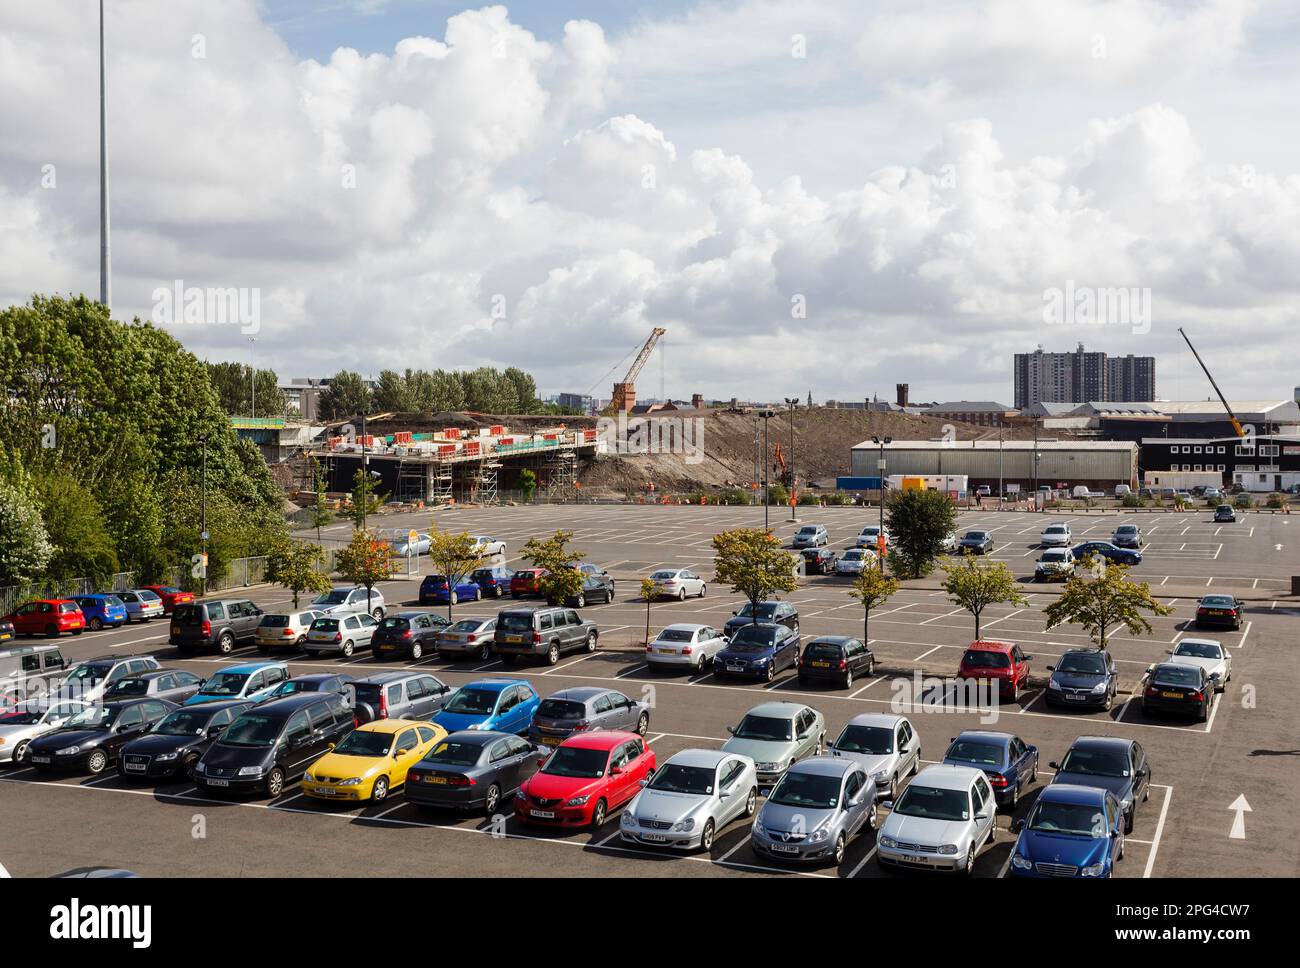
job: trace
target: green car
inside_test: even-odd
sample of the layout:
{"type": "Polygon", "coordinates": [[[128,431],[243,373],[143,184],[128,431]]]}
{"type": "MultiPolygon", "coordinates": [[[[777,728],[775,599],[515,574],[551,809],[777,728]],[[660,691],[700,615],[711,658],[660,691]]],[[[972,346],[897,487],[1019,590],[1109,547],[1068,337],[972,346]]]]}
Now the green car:
{"type": "Polygon", "coordinates": [[[749,711],[737,726],[727,728],[732,737],[722,747],[723,751],[747,756],[755,761],[759,787],[768,789],[778,782],[792,763],[819,754],[825,746],[825,722],[822,714],[811,707],[799,703],[774,701],[760,704],[749,711]]]}

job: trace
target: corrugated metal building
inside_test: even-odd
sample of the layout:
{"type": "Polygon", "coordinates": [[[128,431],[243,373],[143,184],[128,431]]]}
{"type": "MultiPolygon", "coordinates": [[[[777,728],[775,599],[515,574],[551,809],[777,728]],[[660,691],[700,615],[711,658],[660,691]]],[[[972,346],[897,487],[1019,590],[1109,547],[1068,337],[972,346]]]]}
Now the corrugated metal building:
{"type": "MultiPolygon", "coordinates": [[[[1086,485],[1096,489],[1112,487],[1118,482],[1136,486],[1138,444],[1126,441],[1038,441],[984,440],[958,441],[920,440],[896,440],[884,446],[887,475],[968,475],[972,488],[986,483],[996,489],[1000,478],[1004,484],[1017,484],[1028,490],[1040,484],[1086,485]]],[[[853,447],[851,454],[851,473],[856,476],[876,476],[881,446],[868,440],[853,447]]]]}

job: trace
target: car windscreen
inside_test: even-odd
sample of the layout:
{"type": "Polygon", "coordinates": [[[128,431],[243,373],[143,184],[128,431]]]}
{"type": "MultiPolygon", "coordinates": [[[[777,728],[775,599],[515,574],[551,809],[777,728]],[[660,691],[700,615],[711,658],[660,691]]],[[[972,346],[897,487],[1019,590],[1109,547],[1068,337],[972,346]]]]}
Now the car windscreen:
{"type": "Polygon", "coordinates": [[[677,577],[677,573],[674,571],[657,571],[650,576],[651,580],[662,581],[672,580],[677,577]]]}
{"type": "Polygon", "coordinates": [[[70,718],[63,724],[65,728],[74,728],[89,729],[100,728],[108,725],[115,719],[115,710],[102,706],[89,706],[70,718]]]}
{"type": "Polygon", "coordinates": [[[240,695],[249,677],[248,674],[224,672],[215,675],[202,686],[202,693],[210,695],[223,695],[236,696],[240,695]]]}
{"type": "Polygon", "coordinates": [[[843,648],[840,644],[821,641],[814,641],[805,648],[805,656],[810,659],[838,661],[842,656],[843,648]]]}
{"type": "Polygon", "coordinates": [[[69,675],[66,681],[77,682],[84,684],[93,684],[102,681],[108,674],[113,665],[106,663],[83,663],[75,668],[69,675]]]}
{"type": "Polygon", "coordinates": [[[833,748],[846,752],[880,755],[894,752],[894,732],[892,728],[851,724],[846,726],[834,743],[833,748]]]}
{"type": "Polygon", "coordinates": [[[469,633],[476,632],[482,624],[482,620],[474,619],[466,619],[458,622],[451,627],[450,631],[465,633],[469,633]]]}
{"type": "Polygon", "coordinates": [[[958,739],[952,743],[945,755],[945,760],[956,760],[981,766],[1002,767],[1004,760],[1004,748],[994,743],[958,739]]]}
{"type": "Polygon", "coordinates": [[[204,607],[197,605],[181,604],[174,608],[172,614],[172,622],[184,625],[199,625],[204,619],[204,607]]]}
{"type": "Polygon", "coordinates": [[[914,781],[905,790],[894,806],[892,812],[900,815],[947,821],[966,821],[970,819],[968,794],[965,790],[939,788],[921,785],[914,781]]]}
{"type": "Polygon", "coordinates": [[[1130,525],[1124,525],[1117,528],[1115,533],[1118,534],[1129,535],[1137,533],[1138,527],[1130,525]]]}
{"type": "Polygon", "coordinates": [[[1152,680],[1156,685],[1168,685],[1192,687],[1199,687],[1201,682],[1201,671],[1199,667],[1189,666],[1180,666],[1173,664],[1167,664],[1158,667],[1153,675],[1152,680]]]}
{"type": "Polygon", "coordinates": [[[275,628],[281,628],[288,627],[290,620],[290,615],[271,614],[267,614],[262,617],[260,624],[262,627],[275,628]]]}
{"type": "Polygon", "coordinates": [[[1057,671],[1070,673],[1104,675],[1106,671],[1106,663],[1104,657],[1095,653],[1066,653],[1061,658],[1057,666],[1057,671]]]}
{"type": "Polygon", "coordinates": [[[287,680],[279,685],[271,694],[271,698],[281,698],[285,696],[301,693],[319,691],[321,684],[319,680],[302,681],[298,680],[287,680]]]}
{"type": "Polygon", "coordinates": [[[351,591],[347,589],[338,589],[322,594],[314,600],[313,604],[326,605],[333,605],[342,604],[346,602],[351,591]]]}
{"type": "Polygon", "coordinates": [[[736,738],[769,741],[783,741],[792,739],[792,720],[788,719],[751,715],[744,717],[733,733],[736,738]]]}
{"type": "Polygon", "coordinates": [[[775,640],[776,631],[769,628],[750,626],[743,626],[735,634],[731,642],[732,648],[740,647],[741,650],[760,651],[770,648],[775,640]]]}
{"type": "Polygon", "coordinates": [[[541,772],[551,775],[569,777],[594,779],[603,776],[609,751],[601,749],[591,749],[567,746],[559,746],[548,759],[541,772]]]}
{"type": "Polygon", "coordinates": [[[152,731],[155,734],[180,736],[199,735],[203,733],[214,712],[200,708],[187,708],[174,711],[159,721],[152,731]]]}
{"type": "Polygon", "coordinates": [[[748,603],[742,607],[738,614],[741,617],[751,618],[756,616],[760,620],[769,620],[775,615],[776,609],[776,603],[759,603],[756,608],[752,604],[748,603]]]}
{"type": "Polygon", "coordinates": [[[846,550],[842,556],[842,560],[851,561],[863,560],[865,557],[864,553],[860,550],[846,550]]]}
{"type": "Polygon", "coordinates": [[[694,634],[691,630],[673,629],[664,629],[658,634],[657,641],[668,642],[693,642],[694,634]]]}
{"type": "Polygon", "coordinates": [[[380,628],[386,630],[393,630],[404,631],[410,629],[410,622],[407,618],[397,617],[385,617],[380,624],[380,628]]]}
{"type": "Polygon", "coordinates": [[[472,572],[471,577],[474,582],[487,582],[495,579],[495,575],[492,569],[482,569],[472,572]]]}
{"type": "Polygon", "coordinates": [[[700,795],[712,795],[715,773],[713,768],[685,766],[679,764],[667,763],[658,771],[648,785],[648,789],[665,792],[700,795]]]}
{"type": "Polygon", "coordinates": [[[832,809],[839,804],[840,777],[815,774],[792,770],[786,773],[769,796],[767,802],[785,806],[824,810],[832,809]]]}
{"type": "Polygon", "coordinates": [[[1029,829],[1036,832],[1073,835],[1099,839],[1107,836],[1106,820],[1104,810],[1098,806],[1079,804],[1040,802],[1035,807],[1028,824],[1029,829]]]}
{"type": "Polygon", "coordinates": [[[424,756],[422,762],[460,766],[469,766],[477,764],[483,750],[483,746],[449,740],[438,744],[435,748],[424,756]]]}
{"type": "Polygon", "coordinates": [[[1235,604],[1233,599],[1226,596],[1206,596],[1201,599],[1200,606],[1218,608],[1231,608],[1235,604]]]}
{"type": "Polygon", "coordinates": [[[968,531],[965,536],[965,540],[978,541],[982,541],[986,539],[988,533],[980,531],[968,531]]]}
{"type": "Polygon", "coordinates": [[[333,752],[339,755],[346,755],[366,757],[381,757],[387,755],[392,744],[394,734],[371,730],[358,729],[351,732],[341,740],[333,752]]]}
{"type": "Polygon", "coordinates": [[[309,631],[314,632],[334,632],[338,630],[339,626],[339,620],[331,618],[318,618],[313,621],[309,631]]]}
{"type": "Polygon", "coordinates": [[[1067,551],[1048,551],[1043,554],[1040,560],[1044,562],[1063,562],[1067,560],[1067,551]]]}
{"type": "Polygon", "coordinates": [[[126,678],[113,684],[106,690],[105,697],[124,697],[143,696],[148,693],[148,680],[140,678],[126,678]]]}
{"type": "Polygon", "coordinates": [[[814,526],[806,526],[799,529],[799,533],[805,535],[811,535],[817,533],[818,529],[814,526]]]}
{"type": "Polygon", "coordinates": [[[533,627],[533,613],[502,613],[498,619],[497,630],[514,633],[531,632],[533,627]]]}
{"type": "Polygon", "coordinates": [[[468,714],[490,714],[493,710],[500,692],[461,687],[453,696],[444,708],[446,712],[468,714]]]}
{"type": "Polygon", "coordinates": [[[963,664],[969,667],[978,668],[1006,668],[1011,665],[1008,653],[977,650],[968,650],[963,657],[963,664]]]}
{"type": "Polygon", "coordinates": [[[1218,659],[1222,657],[1220,646],[1205,643],[1184,641],[1175,649],[1174,654],[1178,656],[1182,656],[1211,659],[1218,659]]]}
{"type": "Polygon", "coordinates": [[[1129,776],[1129,765],[1127,752],[1118,749],[1073,748],[1067,754],[1065,759],[1062,763],[1060,772],[1100,776],[1125,777],[1129,776]]]}
{"type": "Polygon", "coordinates": [[[244,713],[221,735],[220,743],[225,746],[248,747],[271,747],[278,739],[286,720],[257,713],[244,713]]]}
{"type": "Polygon", "coordinates": [[[536,715],[538,718],[564,720],[581,720],[586,715],[586,708],[583,703],[569,700],[562,700],[550,698],[542,701],[538,708],[536,715]]]}

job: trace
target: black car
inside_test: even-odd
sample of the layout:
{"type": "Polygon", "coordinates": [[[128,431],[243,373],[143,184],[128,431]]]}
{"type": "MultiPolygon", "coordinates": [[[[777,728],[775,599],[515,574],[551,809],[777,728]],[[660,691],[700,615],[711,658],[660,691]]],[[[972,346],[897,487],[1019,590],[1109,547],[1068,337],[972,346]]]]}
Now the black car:
{"type": "Polygon", "coordinates": [[[452,623],[446,616],[434,613],[408,611],[385,616],[373,633],[371,640],[372,655],[378,660],[400,656],[418,661],[426,653],[436,653],[439,634],[452,623]]]}
{"type": "Polygon", "coordinates": [[[1167,713],[1193,717],[1200,722],[1207,722],[1219,682],[1217,674],[1209,676],[1203,667],[1170,662],[1156,664],[1145,674],[1142,704],[1144,714],[1167,713]]]}
{"type": "Polygon", "coordinates": [[[799,630],[799,616],[794,606],[786,602],[778,601],[760,601],[756,606],[752,603],[747,603],[739,611],[733,612],[733,617],[726,622],[723,628],[723,635],[730,640],[737,631],[747,625],[758,623],[774,623],[783,625],[795,632],[799,630]]]}
{"type": "Polygon", "coordinates": [[[482,597],[493,597],[500,598],[509,593],[512,570],[503,566],[490,567],[478,569],[472,572],[470,580],[479,586],[482,597]]]}
{"type": "Polygon", "coordinates": [[[225,599],[177,604],[172,613],[169,632],[169,643],[178,647],[181,652],[190,652],[200,648],[212,648],[224,655],[232,652],[238,642],[253,642],[263,614],[262,609],[245,599],[225,599]]]}
{"type": "Polygon", "coordinates": [[[125,744],[143,734],[170,712],[179,708],[176,704],[158,699],[137,699],[103,703],[88,707],[65,721],[62,726],[33,740],[29,746],[28,763],[39,771],[56,770],[100,774],[105,770],[125,744]]]}
{"type": "Polygon", "coordinates": [[[990,531],[973,530],[965,533],[958,543],[958,553],[963,554],[975,554],[986,555],[992,552],[994,547],[990,531]]]}
{"type": "Polygon", "coordinates": [[[583,579],[581,587],[577,595],[567,597],[566,604],[580,608],[595,602],[607,604],[613,601],[615,585],[614,581],[605,571],[598,574],[586,574],[583,579]]]}
{"type": "Polygon", "coordinates": [[[1216,522],[1236,522],[1236,517],[1235,510],[1231,505],[1221,504],[1216,507],[1213,520],[1216,522]]]}
{"type": "Polygon", "coordinates": [[[341,695],[350,703],[355,703],[355,687],[353,677],[347,674],[335,673],[318,673],[295,677],[281,682],[263,701],[273,700],[296,694],[314,692],[333,693],[341,695]]]}
{"type": "Polygon", "coordinates": [[[870,676],[874,674],[875,655],[860,639],[847,636],[820,636],[807,644],[802,653],[798,667],[798,676],[801,686],[818,679],[837,682],[845,688],[851,687],[856,676],[870,676]]]}
{"type": "Polygon", "coordinates": [[[194,765],[193,777],[200,793],[235,792],[255,792],[274,798],[281,794],[286,782],[300,777],[305,768],[355,727],[354,713],[340,694],[315,692],[299,694],[261,704],[240,714],[208,748],[194,765]]]}
{"type": "Polygon", "coordinates": [[[1076,561],[1081,561],[1088,556],[1095,555],[1109,562],[1127,565],[1136,565],[1142,563],[1142,553],[1138,550],[1120,547],[1112,543],[1103,541],[1086,541],[1073,547],[1072,551],[1076,561]]]}
{"type": "Polygon", "coordinates": [[[491,816],[538,768],[538,747],[520,737],[500,732],[467,730],[451,733],[408,770],[405,788],[405,799],[423,810],[446,809],[481,811],[491,816]]]}
{"type": "Polygon", "coordinates": [[[808,548],[801,552],[804,562],[806,574],[833,574],[839,557],[834,550],[827,548],[808,548]]]}
{"type": "Polygon", "coordinates": [[[1115,660],[1109,651],[1090,649],[1073,649],[1065,651],[1056,665],[1047,667],[1051,674],[1045,696],[1048,705],[1075,708],[1091,708],[1110,709],[1118,689],[1118,672],[1115,660]]]}
{"type": "Polygon", "coordinates": [[[158,698],[179,704],[198,693],[203,684],[203,679],[189,671],[174,669],[159,669],[139,673],[122,678],[108,686],[104,694],[104,700],[111,701],[138,698],[158,698]]]}
{"type": "Polygon", "coordinates": [[[1112,792],[1119,801],[1124,817],[1125,833],[1132,832],[1138,802],[1148,801],[1152,772],[1144,750],[1137,741],[1116,737],[1081,736],[1076,739],[1060,763],[1054,761],[1049,764],[1056,772],[1051,783],[1072,784],[1104,788],[1112,792]]]}
{"type": "Polygon", "coordinates": [[[119,752],[117,768],[122,778],[158,780],[187,777],[194,764],[211,743],[239,714],[253,706],[249,700],[228,700],[207,703],[176,709],[161,720],[147,733],[126,743],[119,752]]]}
{"type": "Polygon", "coordinates": [[[1198,603],[1194,627],[1201,628],[1220,627],[1240,631],[1244,609],[1243,603],[1231,595],[1219,594],[1204,595],[1198,603]]]}
{"type": "Polygon", "coordinates": [[[732,676],[751,677],[773,681],[776,673],[787,667],[799,667],[801,635],[786,626],[773,623],[748,624],[738,629],[726,646],[715,654],[713,662],[713,675],[719,679],[732,676]]]}

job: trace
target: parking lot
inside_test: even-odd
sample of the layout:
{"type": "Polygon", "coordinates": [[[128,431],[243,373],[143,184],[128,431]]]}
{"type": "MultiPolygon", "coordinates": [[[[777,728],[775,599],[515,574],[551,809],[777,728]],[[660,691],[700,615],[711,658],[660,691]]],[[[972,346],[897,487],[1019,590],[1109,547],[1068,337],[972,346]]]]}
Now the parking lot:
{"type": "MultiPolygon", "coordinates": [[[[1151,800],[1140,805],[1120,876],[1294,876],[1300,872],[1300,822],[1289,804],[1300,785],[1300,743],[1292,703],[1300,681],[1292,655],[1300,604],[1286,593],[1300,564],[1287,516],[1249,513],[1235,524],[1215,525],[1207,512],[1061,515],[976,511],[963,513],[959,527],[993,531],[996,557],[1028,581],[1037,555],[1037,535],[1048,521],[1067,520],[1077,540],[1108,536],[1121,520],[1140,524],[1147,536],[1144,562],[1134,569],[1175,612],[1153,619],[1150,637],[1112,636],[1111,646],[1121,672],[1121,697],[1110,712],[1058,711],[1045,706],[1041,681],[1012,704],[990,711],[923,703],[914,692],[915,677],[952,675],[973,631],[973,619],[950,603],[933,578],[910,584],[871,617],[870,645],[877,657],[877,675],[849,688],[802,689],[788,670],[771,683],[720,682],[710,670],[698,675],[655,673],[641,658],[647,608],[633,599],[639,577],[658,567],[690,567],[711,578],[711,535],[724,528],[762,524],[763,509],[710,507],[538,506],[441,512],[438,527],[493,535],[508,542],[506,561],[513,564],[525,539],[563,527],[575,531],[574,545],[615,575],[619,591],[614,603],[583,609],[602,631],[596,654],[564,657],[554,668],[428,657],[416,664],[454,687],[479,677],[524,677],[544,696],[573,685],[609,685],[654,704],[648,739],[661,761],[681,748],[720,746],[748,708],[773,697],[810,704],[825,714],[828,743],[852,715],[899,708],[921,736],[923,761],[940,760],[949,738],[964,728],[1012,731],[1041,750],[1040,785],[1051,780],[1049,767],[1078,735],[1125,736],[1142,743],[1153,767],[1151,800]],[[1207,589],[1231,591],[1247,601],[1247,621],[1239,632],[1200,632],[1223,641],[1234,652],[1233,678],[1205,724],[1149,718],[1130,694],[1143,670],[1190,631],[1196,596],[1207,589]],[[1243,793],[1250,804],[1245,839],[1232,838],[1233,804],[1243,793]]],[[[317,805],[292,785],[276,801],[200,798],[189,782],[160,787],[127,785],[115,775],[45,779],[28,768],[2,772],[0,861],[15,875],[38,875],[85,864],[105,864],[157,875],[377,874],[878,877],[873,832],[853,840],[840,867],[785,869],[755,856],[742,821],[725,828],[708,854],[685,856],[622,846],[615,817],[598,831],[539,831],[505,820],[418,813],[400,794],[379,806],[317,805]]],[[[1087,645],[1087,635],[1070,627],[1045,631],[1041,608],[1057,594],[1053,587],[1025,585],[1029,606],[993,608],[984,614],[984,636],[1018,641],[1040,675],[1067,648],[1087,645]]],[[[204,673],[258,653],[247,645],[230,657],[181,658],[166,642],[166,626],[158,622],[60,640],[70,660],[110,653],[152,653],[164,664],[204,673]]],[[[810,577],[788,599],[799,609],[801,634],[862,634],[862,611],[846,592],[846,579],[810,577]]],[[[650,613],[652,632],[671,622],[695,621],[721,626],[741,602],[725,588],[711,585],[705,599],[654,603],[650,613]]],[[[827,524],[833,548],[844,548],[875,515],[870,509],[798,509],[801,521],[827,524]]],[[[999,836],[976,864],[977,877],[1003,876],[1014,839],[1008,826],[1031,808],[1031,794],[1013,815],[998,815],[999,836]]],[[[401,663],[377,663],[363,652],[351,659],[290,660],[294,674],[343,667],[357,676],[401,663]]],[[[416,581],[393,581],[381,586],[390,606],[415,600],[416,581]]],[[[284,590],[261,585],[248,596],[267,610],[287,605],[284,590]]],[[[794,532],[788,509],[772,508],[769,522],[782,539],[794,532]]],[[[429,527],[426,513],[383,520],[385,527],[429,527]]],[[[494,602],[458,605],[460,616],[491,614],[494,602]]]]}

